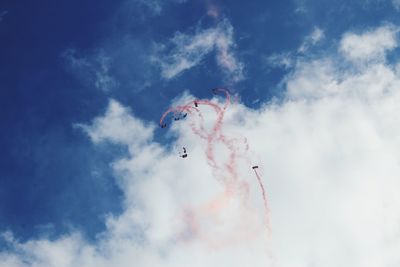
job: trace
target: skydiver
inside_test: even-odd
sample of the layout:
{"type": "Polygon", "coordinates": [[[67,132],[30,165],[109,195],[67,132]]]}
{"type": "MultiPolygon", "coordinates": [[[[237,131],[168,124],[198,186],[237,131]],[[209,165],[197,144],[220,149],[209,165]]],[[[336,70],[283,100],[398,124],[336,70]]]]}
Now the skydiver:
{"type": "Polygon", "coordinates": [[[183,116],[183,118],[186,118],[187,114],[186,112],[183,116]]]}
{"type": "Polygon", "coordinates": [[[194,103],[195,107],[198,107],[198,103],[195,101],[194,103]]]}
{"type": "Polygon", "coordinates": [[[180,153],[180,157],[185,158],[187,157],[187,152],[185,147],[181,147],[183,148],[183,153],[180,152],[179,155],[180,153]]]}
{"type": "Polygon", "coordinates": [[[254,166],[251,168],[256,169],[258,168],[258,166],[254,166]]]}

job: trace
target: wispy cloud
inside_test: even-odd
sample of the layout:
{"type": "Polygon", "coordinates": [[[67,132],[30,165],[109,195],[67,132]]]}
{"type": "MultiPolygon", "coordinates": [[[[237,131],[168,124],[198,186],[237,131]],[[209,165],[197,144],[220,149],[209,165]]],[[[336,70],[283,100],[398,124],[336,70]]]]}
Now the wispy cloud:
{"type": "Polygon", "coordinates": [[[135,0],[137,1],[142,5],[147,7],[148,8],[152,11],[152,13],[157,15],[161,13],[162,8],[162,4],[161,1],[157,0],[135,0]]]}
{"type": "Polygon", "coordinates": [[[114,78],[110,75],[110,64],[111,58],[108,57],[103,54],[105,53],[100,53],[97,58],[97,62],[99,66],[95,71],[95,87],[103,91],[109,91],[118,86],[118,84],[114,78]]]}
{"type": "Polygon", "coordinates": [[[305,38],[303,42],[298,49],[298,52],[301,53],[305,53],[311,47],[315,45],[319,42],[325,37],[324,35],[324,31],[321,29],[317,27],[314,27],[314,29],[310,35],[305,38]]]}
{"type": "Polygon", "coordinates": [[[1,11],[0,14],[0,22],[2,22],[5,16],[8,12],[9,11],[1,11]]]}
{"type": "Polygon", "coordinates": [[[139,4],[140,5],[147,8],[151,13],[153,15],[160,15],[165,4],[170,3],[184,3],[188,1],[189,0],[129,0],[127,1],[132,1],[139,4]]]}
{"type": "Polygon", "coordinates": [[[236,45],[234,41],[233,32],[233,27],[226,18],[214,27],[207,29],[196,28],[196,31],[192,34],[185,34],[178,31],[168,44],[164,45],[160,45],[160,58],[156,58],[156,62],[161,64],[162,75],[166,79],[171,79],[201,63],[205,56],[214,51],[216,52],[216,61],[218,65],[229,80],[236,82],[244,79],[244,75],[243,71],[244,67],[243,63],[238,60],[235,54],[235,49],[236,45]]]}
{"type": "Polygon", "coordinates": [[[377,60],[381,61],[384,60],[387,52],[392,50],[398,46],[397,35],[399,28],[392,25],[386,25],[360,34],[354,33],[346,33],[342,38],[339,49],[346,59],[355,62],[364,62],[373,60],[377,60]]]}
{"type": "Polygon", "coordinates": [[[62,56],[65,60],[70,71],[82,80],[86,82],[90,83],[97,88],[105,92],[111,91],[117,87],[118,83],[115,79],[110,73],[111,58],[105,55],[105,51],[101,51],[93,56],[89,57],[81,56],[78,55],[76,50],[72,49],[68,49],[63,52],[62,56]]]}
{"type": "Polygon", "coordinates": [[[285,52],[281,53],[275,53],[266,57],[264,62],[268,67],[277,68],[289,69],[293,67],[295,62],[295,58],[293,53],[288,52],[285,52]]]}
{"type": "MultiPolygon", "coordinates": [[[[385,61],[387,53],[388,53],[398,47],[398,37],[399,27],[392,25],[384,25],[373,29],[364,31],[359,33],[350,31],[342,35],[339,44],[338,50],[345,59],[360,66],[372,61],[385,61]]],[[[298,63],[305,60],[310,53],[310,49],[315,46],[325,38],[324,32],[320,28],[315,27],[312,33],[306,37],[302,43],[296,51],[290,51],[273,54],[265,58],[265,64],[270,67],[275,67],[287,69],[291,69],[298,63]]]]}
{"type": "Polygon", "coordinates": [[[308,35],[304,39],[300,46],[298,47],[296,51],[290,51],[278,53],[275,53],[265,58],[265,64],[270,67],[276,68],[280,68],[289,69],[293,67],[299,57],[306,56],[306,53],[324,39],[325,37],[324,31],[318,27],[314,27],[313,31],[308,35]]]}

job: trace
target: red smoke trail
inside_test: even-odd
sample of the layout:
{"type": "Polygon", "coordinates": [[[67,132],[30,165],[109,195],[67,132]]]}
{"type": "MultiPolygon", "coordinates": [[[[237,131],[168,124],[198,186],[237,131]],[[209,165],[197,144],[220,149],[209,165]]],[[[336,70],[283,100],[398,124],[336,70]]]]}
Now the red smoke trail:
{"type": "Polygon", "coordinates": [[[253,169],[254,171],[256,176],[262,193],[263,201],[264,206],[266,214],[266,226],[268,230],[268,233],[271,233],[271,229],[269,217],[270,217],[269,205],[268,204],[266,193],[263,182],[256,169],[254,167],[253,169]]]}
{"type": "MultiPolygon", "coordinates": [[[[217,214],[224,210],[228,209],[234,199],[241,199],[240,204],[243,209],[248,210],[252,209],[247,204],[249,193],[249,186],[246,181],[240,180],[237,163],[239,157],[243,157],[243,152],[239,151],[240,147],[244,147],[245,153],[249,149],[246,137],[242,142],[236,138],[228,138],[223,132],[223,122],[226,110],[229,106],[231,101],[230,93],[226,89],[220,88],[215,88],[212,93],[224,93],[226,98],[222,107],[215,103],[208,100],[195,100],[191,101],[185,105],[170,108],[164,113],[160,119],[160,126],[163,126],[165,120],[169,114],[178,115],[182,113],[187,113],[190,120],[189,124],[192,132],[207,142],[205,151],[208,163],[212,169],[213,175],[224,187],[225,192],[206,203],[201,208],[198,216],[192,212],[188,212],[187,221],[192,233],[199,234],[201,232],[199,224],[199,217],[209,217],[211,221],[216,224],[219,219],[217,214]],[[208,131],[204,126],[204,118],[198,106],[208,106],[214,111],[216,118],[212,127],[208,131]],[[225,145],[229,153],[227,162],[221,163],[217,163],[214,148],[217,143],[225,145]]],[[[266,193],[263,183],[258,173],[254,170],[257,178],[258,184],[261,190],[266,216],[266,227],[269,235],[271,230],[269,220],[269,211],[266,193]]],[[[219,244],[220,245],[246,239],[241,231],[234,231],[219,244]]],[[[200,234],[216,247],[216,241],[211,241],[214,237],[207,233],[200,234]]],[[[238,222],[240,229],[247,228],[241,224],[245,222],[238,222]]],[[[245,235],[250,234],[248,230],[245,235]]],[[[250,235],[256,235],[256,232],[250,235]]]]}

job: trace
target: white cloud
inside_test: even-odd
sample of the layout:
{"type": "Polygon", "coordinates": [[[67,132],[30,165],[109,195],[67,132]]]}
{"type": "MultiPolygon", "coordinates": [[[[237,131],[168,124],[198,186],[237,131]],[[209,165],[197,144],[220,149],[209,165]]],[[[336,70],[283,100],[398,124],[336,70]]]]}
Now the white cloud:
{"type": "Polygon", "coordinates": [[[269,67],[278,68],[282,68],[287,70],[294,67],[299,58],[305,57],[307,52],[309,52],[309,49],[315,46],[325,38],[324,31],[318,27],[314,27],[313,31],[308,35],[304,39],[300,46],[298,47],[296,51],[283,52],[279,53],[274,53],[266,57],[264,63],[269,67]]]}
{"type": "Polygon", "coordinates": [[[392,50],[398,46],[397,37],[398,27],[391,25],[386,25],[360,34],[352,33],[346,33],[342,38],[340,44],[339,51],[349,60],[355,62],[362,62],[374,60],[385,60],[386,53],[392,50]]]}
{"type": "MultiPolygon", "coordinates": [[[[338,50],[344,58],[353,63],[355,63],[360,67],[365,65],[365,63],[380,61],[385,61],[387,53],[398,47],[397,35],[399,28],[393,25],[385,25],[374,29],[360,33],[348,32],[343,35],[340,40],[338,50]]],[[[317,27],[315,27],[311,34],[305,37],[302,43],[296,51],[292,51],[279,53],[275,53],[265,58],[265,64],[269,67],[280,67],[286,69],[291,69],[304,61],[309,60],[310,48],[316,45],[325,38],[324,31],[317,27]]],[[[326,68],[325,64],[321,67],[326,68]]],[[[339,64],[336,62],[332,64],[339,64]]]]}
{"type": "Polygon", "coordinates": [[[296,58],[294,54],[289,52],[284,52],[282,53],[275,53],[265,58],[265,64],[269,67],[278,67],[286,69],[289,69],[293,67],[295,63],[296,58]]]}
{"type": "Polygon", "coordinates": [[[145,124],[137,118],[131,116],[129,110],[114,100],[111,100],[105,116],[94,120],[91,126],[79,124],[77,125],[85,130],[95,144],[105,139],[117,144],[128,145],[130,148],[135,149],[149,141],[152,137],[154,126],[145,124]]]}
{"type": "Polygon", "coordinates": [[[325,36],[324,31],[321,29],[317,27],[314,27],[314,28],[310,35],[306,37],[301,45],[298,49],[298,52],[301,53],[305,53],[311,47],[315,45],[322,40],[325,36]]]}
{"type": "MultiPolygon", "coordinates": [[[[13,249],[0,253],[0,266],[36,266],[40,267],[61,266],[103,267],[108,266],[168,267],[199,266],[283,266],[287,267],[330,266],[358,267],[395,266],[400,265],[400,189],[400,154],[400,73],[396,67],[381,61],[375,61],[362,68],[343,69],[336,64],[337,54],[297,64],[294,71],[286,80],[287,92],[282,102],[266,104],[257,111],[240,104],[233,104],[227,111],[223,129],[227,137],[237,137],[238,141],[233,143],[238,156],[236,166],[239,179],[248,183],[249,197],[247,209],[243,209],[235,200],[244,198],[239,194],[230,202],[220,194],[224,186],[214,178],[231,177],[225,172],[212,173],[205,154],[205,143],[190,131],[190,121],[197,116],[188,116],[187,120],[176,122],[168,129],[176,135],[178,144],[183,144],[188,148],[189,157],[183,160],[174,152],[153,141],[154,126],[146,124],[117,102],[111,101],[106,113],[83,127],[94,143],[108,141],[129,147],[130,157],[116,159],[113,163],[116,177],[124,193],[124,212],[119,216],[110,216],[107,220],[107,229],[94,244],[89,244],[77,233],[52,241],[43,239],[20,243],[9,232],[2,236],[13,249]],[[259,190],[250,167],[255,162],[260,165],[270,204],[272,225],[272,238],[268,243],[268,238],[259,226],[263,213],[259,190]],[[243,140],[239,136],[245,136],[250,147],[247,154],[242,150],[243,140]],[[226,242],[226,236],[238,238],[239,242],[226,242]]],[[[227,149],[216,144],[217,161],[224,162],[227,149]]],[[[215,120],[215,114],[201,105],[206,123],[215,120]]]]}
{"type": "Polygon", "coordinates": [[[179,75],[183,72],[201,63],[205,56],[214,51],[216,52],[216,61],[220,68],[227,76],[229,80],[236,81],[242,80],[244,78],[243,71],[244,65],[236,58],[234,50],[236,46],[233,37],[233,28],[229,21],[225,19],[214,27],[207,29],[197,29],[193,35],[177,32],[174,37],[170,40],[170,44],[166,47],[162,46],[162,53],[161,58],[156,60],[157,63],[161,63],[162,74],[164,78],[169,79],[173,78],[179,75]],[[171,49],[165,53],[167,47],[171,47],[171,49]]]}

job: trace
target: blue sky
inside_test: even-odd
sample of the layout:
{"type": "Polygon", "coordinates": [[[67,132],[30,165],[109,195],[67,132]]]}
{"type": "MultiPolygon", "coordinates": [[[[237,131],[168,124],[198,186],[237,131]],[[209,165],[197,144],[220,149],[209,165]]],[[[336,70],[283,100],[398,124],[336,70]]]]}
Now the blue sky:
{"type": "MultiPolygon", "coordinates": [[[[180,102],[183,94],[201,98],[211,98],[209,89],[219,86],[226,87],[240,96],[241,106],[255,112],[275,107],[279,109],[279,103],[305,95],[312,97],[321,95],[312,89],[296,93],[291,92],[295,86],[312,87],[314,71],[327,68],[327,74],[315,75],[322,85],[336,79],[341,82],[354,72],[361,76],[368,72],[359,65],[394,67],[398,61],[397,40],[389,39],[398,32],[400,4],[397,0],[322,1],[310,0],[272,1],[252,1],[246,4],[242,1],[185,0],[51,1],[45,0],[40,3],[11,1],[2,1],[0,5],[0,72],[1,129],[0,138],[0,232],[10,232],[21,243],[42,238],[53,240],[78,231],[88,243],[96,243],[109,228],[106,217],[123,216],[128,208],[127,194],[115,168],[117,160],[131,157],[130,143],[105,135],[97,138],[109,141],[95,141],[96,119],[113,111],[112,101],[125,108],[149,129],[158,123],[159,116],[173,103],[180,102]],[[347,35],[361,36],[369,32],[381,36],[375,29],[383,29],[383,41],[370,42],[382,47],[382,52],[375,46],[360,55],[355,52],[366,47],[344,42],[347,35]],[[334,63],[319,66],[325,59],[334,63]],[[333,74],[326,82],[323,77],[333,74]]],[[[161,129],[155,128],[151,141],[165,148],[172,140],[161,129]]],[[[0,241],[0,248],[8,251],[7,241],[0,241]]],[[[139,172],[132,174],[133,179],[140,179],[139,172]]],[[[140,134],[132,131],[132,138],[140,134]]]]}

